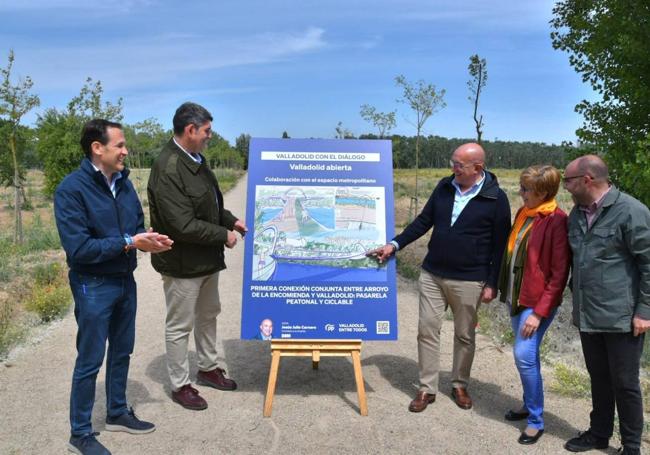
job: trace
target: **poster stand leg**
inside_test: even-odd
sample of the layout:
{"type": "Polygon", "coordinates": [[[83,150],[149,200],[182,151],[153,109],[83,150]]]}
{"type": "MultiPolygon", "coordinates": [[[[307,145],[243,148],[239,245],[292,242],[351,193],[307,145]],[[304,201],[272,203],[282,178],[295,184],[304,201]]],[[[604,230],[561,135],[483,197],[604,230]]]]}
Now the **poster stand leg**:
{"type": "Polygon", "coordinates": [[[322,340],[307,339],[303,340],[271,340],[272,358],[263,413],[264,417],[270,417],[277,382],[277,378],[281,357],[287,357],[304,356],[312,358],[312,369],[318,369],[320,358],[328,356],[350,356],[352,360],[357,393],[359,401],[359,411],[362,416],[368,416],[368,410],[360,358],[362,340],[322,340]]]}

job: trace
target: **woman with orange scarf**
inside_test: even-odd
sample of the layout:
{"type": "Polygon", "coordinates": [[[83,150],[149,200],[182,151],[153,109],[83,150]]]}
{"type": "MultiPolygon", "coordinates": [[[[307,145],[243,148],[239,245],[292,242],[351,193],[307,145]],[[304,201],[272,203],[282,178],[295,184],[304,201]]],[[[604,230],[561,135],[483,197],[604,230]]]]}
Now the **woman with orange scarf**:
{"type": "Polygon", "coordinates": [[[509,305],[513,331],[515,338],[513,350],[516,365],[520,375],[523,389],[523,405],[518,411],[509,410],[505,415],[506,420],[513,421],[527,419],[528,425],[518,438],[520,444],[534,444],[544,432],[543,407],[543,384],[541,374],[539,348],[545,332],[551,323],[560,304],[569,273],[570,253],[567,236],[567,216],[557,205],[555,198],[562,178],[557,168],[547,165],[536,165],[525,169],[520,176],[520,193],[524,205],[517,212],[502,263],[499,281],[500,299],[509,305]]]}

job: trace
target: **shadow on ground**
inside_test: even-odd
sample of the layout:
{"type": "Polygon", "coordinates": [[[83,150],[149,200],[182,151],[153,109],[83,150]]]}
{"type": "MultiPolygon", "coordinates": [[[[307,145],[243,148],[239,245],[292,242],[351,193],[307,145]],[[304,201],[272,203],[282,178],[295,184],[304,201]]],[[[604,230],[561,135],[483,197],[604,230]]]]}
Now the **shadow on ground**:
{"type": "MultiPolygon", "coordinates": [[[[367,367],[373,366],[378,369],[382,377],[395,389],[404,394],[404,406],[406,408],[417,392],[418,362],[406,357],[386,354],[372,356],[362,360],[362,366],[367,367]]],[[[474,401],[473,412],[501,423],[505,422],[523,430],[526,422],[506,422],[504,416],[508,409],[518,409],[521,405],[521,401],[502,391],[500,386],[494,384],[471,379],[469,390],[474,401]]],[[[570,423],[547,410],[544,415],[547,434],[553,434],[562,439],[568,439],[576,436],[579,430],[570,423]]],[[[439,378],[439,395],[446,395],[451,401],[451,371],[441,371],[439,378]]]]}

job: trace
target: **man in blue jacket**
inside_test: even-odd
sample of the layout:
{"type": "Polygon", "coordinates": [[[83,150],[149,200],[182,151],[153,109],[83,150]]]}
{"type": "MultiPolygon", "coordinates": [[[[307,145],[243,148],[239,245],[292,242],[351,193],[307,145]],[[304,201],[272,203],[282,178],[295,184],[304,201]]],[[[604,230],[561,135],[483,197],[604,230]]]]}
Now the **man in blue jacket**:
{"type": "Polygon", "coordinates": [[[495,298],[501,258],[508,238],[511,217],[509,204],[505,193],[500,189],[495,175],[484,170],[485,152],[479,144],[467,143],[455,150],[449,162],[454,174],[439,181],[420,215],[387,245],[367,253],[383,262],[396,252],[422,236],[434,227],[428,246],[428,253],[423,262],[419,280],[420,291],[418,333],[419,391],[408,407],[411,412],[421,412],[435,399],[438,388],[440,333],[444,312],[449,305],[454,315],[454,342],[452,376],[452,398],[461,409],[471,409],[472,401],[467,390],[475,349],[475,330],[480,302],[487,303],[495,298]]]}
{"type": "Polygon", "coordinates": [[[155,427],[152,423],[141,421],[127,405],[125,395],[130,356],[134,348],[136,304],[136,285],[133,275],[136,264],[136,249],[156,253],[169,250],[173,242],[166,236],[151,231],[145,232],[143,211],[132,183],[128,179],[129,170],[125,168],[124,161],[128,154],[121,124],[95,118],[84,125],[80,143],[86,156],[79,169],[66,176],[56,190],[54,200],[54,210],[59,234],[69,268],[69,280],[75,304],[74,314],[78,325],[76,344],[78,352],[73,373],[70,407],[71,436],[68,447],[71,452],[79,454],[111,454],[95,437],[98,433],[93,432],[91,418],[95,396],[96,376],[102,364],[108,340],[106,370],[106,429],[110,431],[123,431],[136,434],[154,431],[155,427]]]}

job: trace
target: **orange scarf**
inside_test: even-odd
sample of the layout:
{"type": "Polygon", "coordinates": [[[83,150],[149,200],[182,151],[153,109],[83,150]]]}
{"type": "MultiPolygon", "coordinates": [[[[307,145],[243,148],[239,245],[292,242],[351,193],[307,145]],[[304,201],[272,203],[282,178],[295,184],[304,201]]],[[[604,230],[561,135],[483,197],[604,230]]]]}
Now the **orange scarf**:
{"type": "MultiPolygon", "coordinates": [[[[514,249],[515,243],[519,233],[528,217],[532,218],[539,214],[547,215],[553,212],[558,207],[555,199],[550,200],[552,201],[545,202],[532,209],[524,206],[518,211],[517,215],[508,240],[507,251],[509,259],[514,249]]],[[[531,228],[533,223],[530,223],[526,228],[522,234],[522,238],[531,228]]]]}

